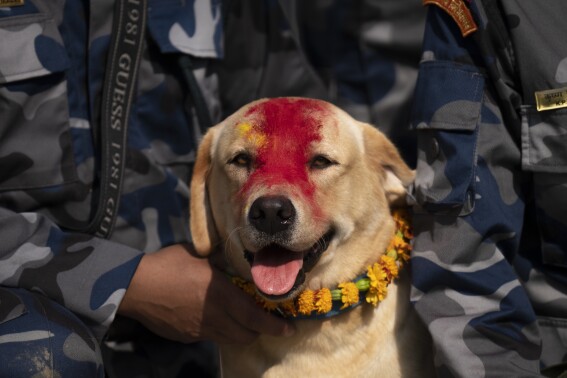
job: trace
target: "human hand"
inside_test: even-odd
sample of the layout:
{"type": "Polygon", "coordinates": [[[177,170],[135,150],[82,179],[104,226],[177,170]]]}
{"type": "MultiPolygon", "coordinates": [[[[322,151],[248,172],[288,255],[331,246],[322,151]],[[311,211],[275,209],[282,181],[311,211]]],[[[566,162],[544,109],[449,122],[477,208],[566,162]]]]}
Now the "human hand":
{"type": "Polygon", "coordinates": [[[188,246],[178,244],[163,249],[143,257],[136,271],[129,287],[118,310],[120,314],[137,320],[154,333],[171,340],[186,342],[193,342],[199,340],[210,340],[220,343],[250,343],[261,334],[284,336],[293,333],[293,326],[286,321],[269,314],[257,305],[254,300],[230,282],[219,269],[214,266],[210,260],[196,257],[191,254],[188,246]]]}

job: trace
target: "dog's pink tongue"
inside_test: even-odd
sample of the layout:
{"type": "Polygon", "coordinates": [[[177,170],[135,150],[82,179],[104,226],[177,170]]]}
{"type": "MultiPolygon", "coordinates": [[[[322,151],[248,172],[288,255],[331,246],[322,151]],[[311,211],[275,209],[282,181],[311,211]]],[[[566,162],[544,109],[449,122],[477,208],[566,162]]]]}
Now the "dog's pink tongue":
{"type": "Polygon", "coordinates": [[[271,246],[258,251],[255,255],[251,270],[252,276],[255,284],[259,290],[268,295],[284,295],[292,289],[298,274],[303,264],[303,256],[301,253],[293,252],[277,246],[271,246]]]}

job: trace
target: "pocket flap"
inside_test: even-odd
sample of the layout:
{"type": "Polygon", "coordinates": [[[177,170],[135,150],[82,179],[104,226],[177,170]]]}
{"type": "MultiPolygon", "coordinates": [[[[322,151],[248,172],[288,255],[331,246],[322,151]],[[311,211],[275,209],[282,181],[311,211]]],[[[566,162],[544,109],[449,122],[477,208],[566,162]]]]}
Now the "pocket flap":
{"type": "Polygon", "coordinates": [[[421,64],[415,92],[415,99],[412,111],[412,128],[417,129],[418,150],[417,175],[415,181],[414,196],[423,209],[433,212],[448,212],[465,215],[473,211],[475,195],[476,149],[485,81],[484,76],[473,67],[448,61],[428,61],[421,64]]]}
{"type": "Polygon", "coordinates": [[[567,141],[567,109],[557,109],[538,112],[534,107],[528,106],[522,107],[522,163],[525,170],[540,172],[567,173],[567,149],[565,148],[567,141]]]}
{"type": "Polygon", "coordinates": [[[27,8],[18,9],[18,13],[8,15],[4,14],[0,18],[0,84],[17,81],[50,74],[56,72],[61,72],[69,67],[69,58],[63,44],[55,21],[47,11],[38,10],[29,2],[25,2],[27,8]]]}
{"type": "Polygon", "coordinates": [[[458,65],[452,62],[433,61],[421,63],[420,74],[416,85],[415,98],[419,104],[413,108],[412,121],[412,129],[432,129],[474,131],[477,125],[481,110],[481,102],[484,84],[484,76],[472,68],[464,65],[458,65]]]}

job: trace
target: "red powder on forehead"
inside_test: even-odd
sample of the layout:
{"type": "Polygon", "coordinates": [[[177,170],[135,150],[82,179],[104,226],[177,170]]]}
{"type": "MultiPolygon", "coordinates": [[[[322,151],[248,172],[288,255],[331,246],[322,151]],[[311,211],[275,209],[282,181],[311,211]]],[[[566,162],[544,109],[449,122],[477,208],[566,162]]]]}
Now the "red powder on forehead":
{"type": "Polygon", "coordinates": [[[289,183],[299,187],[306,196],[311,196],[314,189],[308,178],[307,174],[309,154],[309,148],[312,143],[321,139],[319,132],[321,125],[320,121],[322,113],[326,112],[324,105],[318,101],[306,99],[297,99],[279,98],[266,101],[256,105],[249,109],[246,116],[256,116],[255,127],[258,127],[258,131],[266,136],[266,143],[259,149],[257,157],[257,166],[250,178],[244,190],[256,183],[260,182],[268,186],[285,183],[289,183]]]}

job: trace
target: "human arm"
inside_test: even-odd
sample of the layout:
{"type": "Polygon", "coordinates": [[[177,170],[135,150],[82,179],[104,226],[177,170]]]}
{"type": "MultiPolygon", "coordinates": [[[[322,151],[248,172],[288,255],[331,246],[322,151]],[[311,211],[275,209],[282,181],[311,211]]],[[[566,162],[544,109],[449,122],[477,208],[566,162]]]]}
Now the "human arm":
{"type": "Polygon", "coordinates": [[[0,207],[0,237],[2,241],[0,249],[0,285],[20,288],[40,292],[74,312],[91,328],[97,337],[101,338],[112,321],[117,308],[143,253],[129,247],[80,233],[69,233],[62,230],[48,218],[38,213],[17,213],[0,207]]]}
{"type": "Polygon", "coordinates": [[[2,233],[2,245],[0,249],[0,284],[11,287],[17,287],[40,292],[68,308],[86,322],[99,338],[103,336],[114,318],[116,311],[139,320],[151,330],[167,338],[186,342],[204,339],[248,343],[260,333],[278,335],[292,332],[289,323],[266,313],[225,277],[223,273],[208,260],[193,257],[185,246],[178,244],[147,255],[132,248],[88,235],[64,232],[47,218],[37,213],[19,214],[0,208],[0,229],[2,233]]]}

